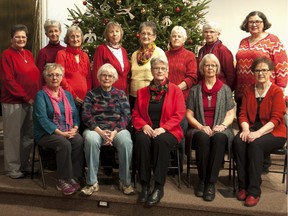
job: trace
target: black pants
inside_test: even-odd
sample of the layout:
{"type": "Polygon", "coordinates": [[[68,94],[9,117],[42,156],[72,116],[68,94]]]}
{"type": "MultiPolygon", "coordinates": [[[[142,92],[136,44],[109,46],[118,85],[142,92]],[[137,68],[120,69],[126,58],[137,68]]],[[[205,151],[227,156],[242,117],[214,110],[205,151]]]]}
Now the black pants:
{"type": "Polygon", "coordinates": [[[141,183],[149,184],[151,176],[151,164],[154,175],[155,184],[158,184],[164,186],[166,177],[168,170],[168,165],[170,157],[170,152],[173,147],[178,144],[177,139],[172,134],[167,132],[159,135],[155,139],[151,138],[143,132],[137,132],[135,135],[135,141],[136,139],[135,146],[136,162],[136,166],[138,170],[141,183]]]}
{"type": "Polygon", "coordinates": [[[236,160],[238,177],[239,188],[247,190],[248,195],[252,195],[255,197],[260,196],[261,192],[260,186],[260,182],[262,170],[264,159],[264,155],[271,153],[275,149],[283,147],[285,143],[285,138],[278,137],[274,137],[271,133],[264,135],[251,143],[247,143],[242,141],[240,137],[240,131],[236,136],[234,140],[233,147],[233,152],[236,160]]]}
{"type": "Polygon", "coordinates": [[[192,148],[196,149],[196,158],[198,174],[199,180],[211,183],[216,183],[218,178],[219,172],[221,168],[226,148],[228,141],[228,139],[226,135],[222,133],[217,133],[210,137],[204,132],[200,131],[193,135],[192,144],[192,148]]]}

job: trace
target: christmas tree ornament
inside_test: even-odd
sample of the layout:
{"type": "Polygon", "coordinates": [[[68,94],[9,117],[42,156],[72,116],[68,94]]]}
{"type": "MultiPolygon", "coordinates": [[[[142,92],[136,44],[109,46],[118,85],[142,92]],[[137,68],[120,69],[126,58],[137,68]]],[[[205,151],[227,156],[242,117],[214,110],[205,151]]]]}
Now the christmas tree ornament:
{"type": "Polygon", "coordinates": [[[163,7],[163,6],[160,2],[158,5],[159,10],[160,9],[164,8],[163,7]]]}
{"type": "Polygon", "coordinates": [[[190,46],[191,45],[193,44],[193,40],[191,38],[189,41],[190,46]]]}
{"type": "Polygon", "coordinates": [[[103,24],[106,25],[109,23],[109,19],[107,18],[106,17],[103,21],[103,24]]]}
{"type": "Polygon", "coordinates": [[[83,5],[87,5],[87,1],[83,1],[83,5]]]}
{"type": "Polygon", "coordinates": [[[124,9],[119,9],[116,11],[121,11],[117,13],[117,15],[121,15],[124,14],[124,15],[128,14],[131,20],[133,20],[135,16],[131,13],[130,14],[131,6],[130,8],[124,9]]]}
{"type": "Polygon", "coordinates": [[[172,22],[170,18],[170,16],[164,16],[162,21],[161,22],[161,27],[164,28],[169,26],[173,23],[172,22]]]}
{"type": "Polygon", "coordinates": [[[93,34],[91,29],[89,29],[89,32],[84,35],[83,40],[83,41],[88,43],[92,43],[97,40],[97,37],[95,33],[94,32],[93,34]]]}
{"type": "Polygon", "coordinates": [[[175,10],[178,14],[181,10],[180,7],[176,7],[175,10]]]}
{"type": "Polygon", "coordinates": [[[100,6],[100,10],[105,11],[111,10],[110,9],[111,7],[105,2],[101,5],[100,6]]]}
{"type": "Polygon", "coordinates": [[[119,5],[121,5],[122,1],[120,0],[116,0],[116,4],[119,5]]]}
{"type": "Polygon", "coordinates": [[[141,8],[141,12],[140,10],[141,14],[146,14],[146,9],[145,8],[141,8]]]}
{"type": "Polygon", "coordinates": [[[137,36],[135,37],[139,39],[140,38],[140,34],[138,33],[137,32],[135,36],[137,36]]]}

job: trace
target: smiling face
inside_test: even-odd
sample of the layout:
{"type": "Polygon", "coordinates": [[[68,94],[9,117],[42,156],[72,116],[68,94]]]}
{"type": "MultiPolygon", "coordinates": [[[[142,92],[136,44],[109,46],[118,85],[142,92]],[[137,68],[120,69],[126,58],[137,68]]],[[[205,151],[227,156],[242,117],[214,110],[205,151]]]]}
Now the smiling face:
{"type": "Polygon", "coordinates": [[[168,75],[168,66],[165,64],[161,62],[158,63],[157,63],[151,68],[152,74],[152,75],[154,78],[154,83],[157,84],[161,84],[165,79],[168,75]]]}
{"type": "Polygon", "coordinates": [[[145,26],[144,26],[141,31],[140,34],[140,41],[143,46],[147,46],[151,44],[155,41],[156,37],[157,36],[153,33],[153,29],[151,27],[145,26]]]}
{"type": "Polygon", "coordinates": [[[115,81],[115,77],[114,76],[111,72],[107,71],[104,70],[100,75],[100,84],[103,90],[108,91],[110,91],[115,81]]]}
{"type": "Polygon", "coordinates": [[[216,31],[215,30],[210,28],[211,29],[205,29],[203,32],[204,38],[207,44],[212,44],[218,40],[220,33],[216,31]]]}
{"type": "Polygon", "coordinates": [[[54,69],[53,69],[47,72],[48,73],[44,75],[44,77],[47,87],[53,90],[55,90],[59,88],[60,86],[60,84],[63,78],[63,72],[58,68],[54,69]]]}
{"type": "Polygon", "coordinates": [[[207,78],[211,78],[216,77],[217,73],[217,64],[211,59],[207,58],[204,65],[203,66],[203,71],[204,79],[207,78]]]}
{"type": "Polygon", "coordinates": [[[45,34],[46,34],[46,35],[49,39],[50,42],[54,44],[57,44],[59,42],[60,38],[61,32],[59,28],[55,26],[50,26],[45,34]]]}
{"type": "Polygon", "coordinates": [[[263,30],[264,26],[263,21],[258,15],[253,15],[255,16],[250,16],[248,19],[248,29],[251,35],[252,34],[259,34],[263,32],[263,30]]]}
{"type": "Polygon", "coordinates": [[[72,31],[71,31],[68,39],[68,43],[71,47],[76,48],[80,47],[82,44],[82,36],[81,32],[80,32],[76,30],[72,31]]]}
{"type": "Polygon", "coordinates": [[[270,82],[271,70],[269,68],[268,64],[262,62],[258,64],[253,72],[256,79],[256,82],[259,84],[263,84],[268,83],[270,82]]]}
{"type": "Polygon", "coordinates": [[[12,39],[11,40],[11,46],[15,49],[20,50],[24,49],[25,45],[26,47],[27,40],[27,36],[25,31],[16,31],[12,39]]]}

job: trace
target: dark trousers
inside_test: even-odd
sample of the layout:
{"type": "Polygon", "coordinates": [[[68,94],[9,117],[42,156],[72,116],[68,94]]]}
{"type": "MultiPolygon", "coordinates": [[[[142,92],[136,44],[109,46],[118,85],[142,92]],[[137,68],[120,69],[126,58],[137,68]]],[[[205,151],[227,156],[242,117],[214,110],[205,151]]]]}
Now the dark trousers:
{"type": "Polygon", "coordinates": [[[67,139],[62,136],[55,134],[45,135],[36,143],[41,146],[47,149],[51,149],[55,151],[56,155],[57,171],[58,179],[63,179],[67,180],[73,178],[79,178],[83,176],[83,160],[84,156],[83,149],[83,140],[82,136],[78,134],[72,139],[67,139]]]}
{"type": "Polygon", "coordinates": [[[135,135],[135,139],[136,141],[134,147],[135,147],[136,161],[136,166],[138,170],[141,183],[144,184],[149,184],[151,176],[151,165],[154,175],[155,184],[164,186],[166,177],[168,170],[168,165],[170,157],[170,152],[173,147],[178,143],[176,138],[171,134],[167,132],[159,135],[155,139],[151,138],[143,132],[137,132],[135,135]]]}
{"type": "Polygon", "coordinates": [[[192,140],[192,148],[196,149],[196,160],[199,180],[211,183],[216,183],[217,181],[220,169],[221,169],[224,156],[226,147],[228,142],[228,139],[226,135],[222,133],[217,133],[210,137],[204,132],[200,131],[195,133],[192,140]]]}
{"type": "Polygon", "coordinates": [[[240,131],[234,139],[233,146],[233,151],[237,166],[238,180],[239,188],[247,190],[248,195],[252,195],[255,197],[260,196],[261,192],[260,186],[260,182],[262,170],[264,159],[264,155],[269,153],[275,149],[283,147],[285,143],[285,138],[278,137],[274,137],[271,133],[264,135],[253,142],[249,143],[243,142],[240,137],[240,131]]]}

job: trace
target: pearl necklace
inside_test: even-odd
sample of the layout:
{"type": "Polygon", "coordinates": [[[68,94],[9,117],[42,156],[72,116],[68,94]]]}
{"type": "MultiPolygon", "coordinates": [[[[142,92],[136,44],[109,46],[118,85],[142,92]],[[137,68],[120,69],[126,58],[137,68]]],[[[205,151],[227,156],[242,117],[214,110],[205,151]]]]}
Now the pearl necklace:
{"type": "Polygon", "coordinates": [[[24,55],[24,56],[19,52],[21,51],[18,51],[19,55],[23,58],[24,62],[27,63],[26,54],[25,56],[25,51],[23,51],[24,55]]]}

